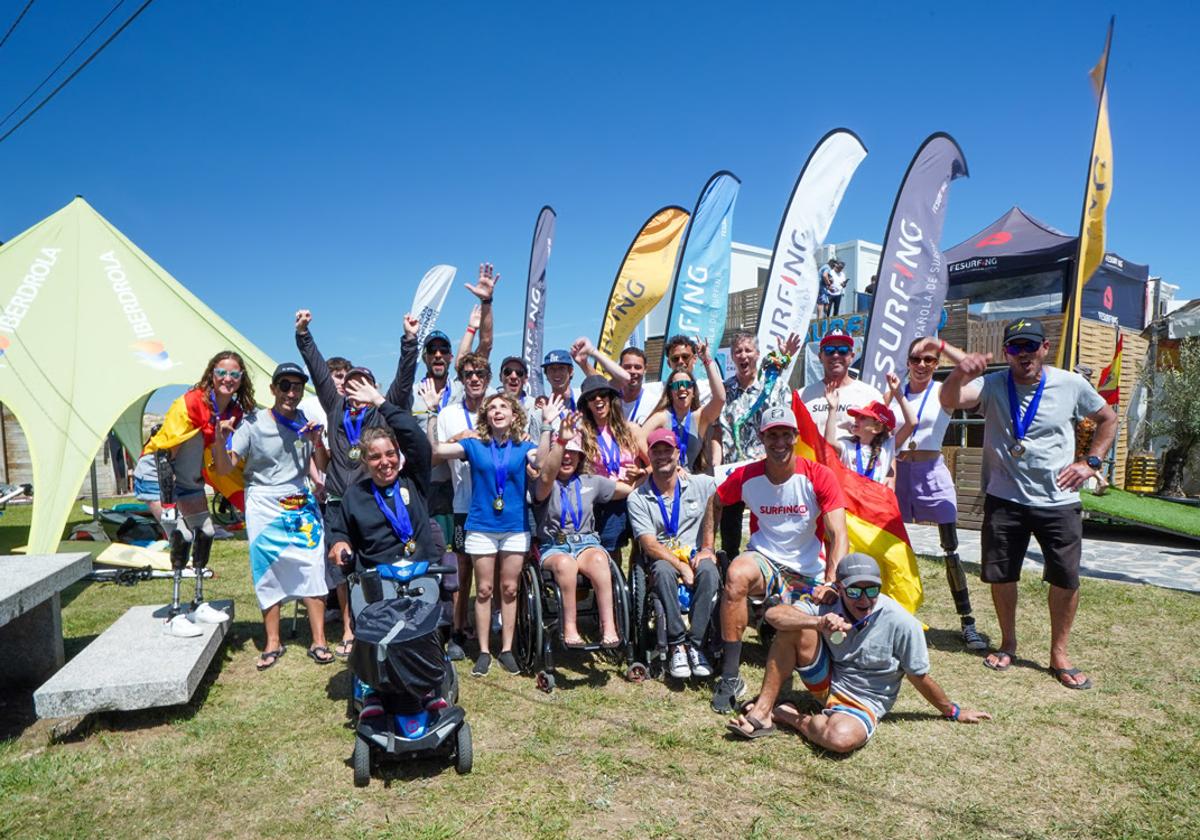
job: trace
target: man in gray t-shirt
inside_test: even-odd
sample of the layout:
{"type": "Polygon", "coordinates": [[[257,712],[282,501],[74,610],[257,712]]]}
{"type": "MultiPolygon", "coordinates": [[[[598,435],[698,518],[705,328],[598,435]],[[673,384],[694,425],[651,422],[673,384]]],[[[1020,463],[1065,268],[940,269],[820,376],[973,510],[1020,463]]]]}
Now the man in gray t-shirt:
{"type": "Polygon", "coordinates": [[[1000,672],[1011,666],[1017,647],[1016,626],[1017,584],[1031,535],[1037,539],[1044,558],[1043,579],[1050,584],[1048,598],[1051,621],[1050,671],[1063,686],[1073,689],[1090,689],[1092,680],[1072,665],[1067,652],[1070,631],[1078,606],[1078,573],[1082,539],[1082,519],[1078,491],[1085,481],[1097,473],[1116,433],[1117,418],[1084,377],[1043,364],[1050,348],[1040,321],[1022,318],[1008,324],[1003,335],[1007,369],[982,376],[992,355],[968,354],[956,366],[939,392],[943,408],[974,410],[984,415],[983,479],[986,492],[982,533],[982,580],[990,584],[1002,637],[1000,647],[985,658],[984,665],[1000,672]],[[1074,423],[1086,417],[1097,423],[1088,456],[1075,462],[1074,423]]]}
{"type": "Polygon", "coordinates": [[[813,744],[833,752],[848,753],[866,744],[878,723],[893,706],[904,677],[942,714],[953,721],[972,723],[991,718],[986,712],[963,709],[951,701],[929,674],[929,659],[922,624],[881,591],[882,579],[877,561],[864,553],[846,555],[837,565],[835,590],[825,594],[824,604],[808,600],[773,606],[766,612],[766,620],[779,631],[770,648],[762,689],[752,706],[726,724],[729,732],[751,740],[775,733],[775,722],[795,728],[813,744]],[[792,704],[773,705],[794,668],[807,689],[824,705],[821,715],[800,714],[792,704]]]}
{"type": "Polygon", "coordinates": [[[720,582],[713,549],[713,499],[716,489],[715,478],[705,475],[687,475],[680,469],[678,444],[672,431],[667,428],[652,431],[647,440],[652,472],[647,481],[628,497],[628,513],[633,535],[637,541],[642,563],[653,582],[654,590],[666,613],[666,638],[659,641],[669,645],[670,657],[668,671],[673,678],[711,677],[712,668],[704,642],[720,582]],[[684,623],[679,588],[681,582],[685,588],[684,599],[690,601],[690,627],[684,623]]]}

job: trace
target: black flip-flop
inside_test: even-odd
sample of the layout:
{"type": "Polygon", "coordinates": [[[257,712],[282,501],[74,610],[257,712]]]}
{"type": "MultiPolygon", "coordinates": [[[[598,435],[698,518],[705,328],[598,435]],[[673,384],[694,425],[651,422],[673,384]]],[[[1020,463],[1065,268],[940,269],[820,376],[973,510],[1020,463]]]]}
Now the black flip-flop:
{"type": "Polygon", "coordinates": [[[339,658],[346,659],[351,654],[353,647],[354,639],[341,641],[335,648],[334,651],[335,656],[339,658]]]}
{"type": "Polygon", "coordinates": [[[1064,680],[1064,677],[1071,677],[1082,673],[1081,669],[1075,668],[1065,669],[1050,667],[1050,672],[1063,687],[1074,690],[1087,690],[1093,687],[1092,681],[1087,677],[1080,683],[1064,680]]]}
{"type": "Polygon", "coordinates": [[[264,671],[274,666],[278,660],[286,651],[286,646],[281,646],[280,648],[270,651],[265,651],[260,655],[260,659],[256,664],[256,669],[260,672],[264,671]]]}
{"type": "Polygon", "coordinates": [[[1007,671],[1012,665],[1016,654],[1001,650],[996,650],[988,653],[982,660],[984,667],[994,671],[1000,672],[1007,671]],[[1001,663],[998,658],[995,662],[990,663],[988,657],[992,656],[999,657],[1004,657],[1008,661],[1001,663]]]}
{"type": "Polygon", "coordinates": [[[734,721],[727,722],[726,727],[728,731],[747,740],[755,740],[777,734],[777,728],[773,725],[766,725],[755,716],[743,713],[744,720],[752,726],[751,731],[747,732],[734,721]]]}
{"type": "Polygon", "coordinates": [[[335,661],[335,657],[327,646],[316,646],[308,649],[307,654],[313,661],[320,665],[325,665],[330,664],[335,661]],[[319,655],[323,652],[329,658],[324,658],[319,655]]]}
{"type": "Polygon", "coordinates": [[[582,649],[586,647],[587,643],[584,639],[581,638],[577,641],[569,641],[564,638],[564,645],[567,649],[574,650],[582,649]]]}

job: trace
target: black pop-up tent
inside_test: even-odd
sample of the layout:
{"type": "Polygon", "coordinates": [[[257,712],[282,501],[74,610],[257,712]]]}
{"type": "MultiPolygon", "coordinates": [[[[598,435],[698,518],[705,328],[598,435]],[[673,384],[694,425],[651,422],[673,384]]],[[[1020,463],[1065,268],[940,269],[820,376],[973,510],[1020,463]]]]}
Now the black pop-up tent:
{"type": "MultiPolygon", "coordinates": [[[[949,281],[948,298],[968,298],[971,302],[971,312],[990,317],[1061,314],[1064,291],[1073,278],[1078,238],[1066,234],[1030,216],[1018,207],[1013,207],[992,224],[945,252],[949,281]]],[[[1141,330],[1144,326],[1145,294],[1148,266],[1132,263],[1114,254],[1106,254],[1103,262],[1084,289],[1081,317],[1141,330]]]]}

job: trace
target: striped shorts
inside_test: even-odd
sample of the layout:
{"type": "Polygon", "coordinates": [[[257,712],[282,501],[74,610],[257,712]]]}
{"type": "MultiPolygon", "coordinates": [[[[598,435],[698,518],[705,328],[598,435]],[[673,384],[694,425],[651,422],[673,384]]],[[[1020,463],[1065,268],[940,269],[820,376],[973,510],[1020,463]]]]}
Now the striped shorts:
{"type": "Polygon", "coordinates": [[[823,714],[830,716],[834,714],[843,714],[848,715],[860,723],[866,731],[867,741],[873,736],[877,723],[877,717],[866,705],[852,697],[831,690],[831,675],[832,661],[826,644],[823,639],[814,662],[806,666],[796,668],[796,672],[808,691],[824,705],[823,714]]]}

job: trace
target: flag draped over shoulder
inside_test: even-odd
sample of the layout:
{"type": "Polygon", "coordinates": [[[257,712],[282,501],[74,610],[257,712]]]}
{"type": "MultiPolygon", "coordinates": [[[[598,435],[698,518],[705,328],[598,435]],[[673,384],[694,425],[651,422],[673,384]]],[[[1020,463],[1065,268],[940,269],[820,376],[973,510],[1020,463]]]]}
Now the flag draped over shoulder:
{"type": "MultiPolygon", "coordinates": [[[[218,475],[213,468],[212,443],[216,440],[211,406],[204,392],[192,388],[172,403],[166,414],[161,429],[150,439],[145,448],[144,453],[173,449],[198,434],[202,435],[205,447],[202,473],[206,483],[232,503],[240,511],[245,511],[244,492],[244,479],[240,467],[228,474],[218,475]]],[[[231,402],[231,415],[237,423],[241,421],[243,413],[241,407],[231,402]]]]}
{"type": "Polygon", "coordinates": [[[1116,407],[1120,400],[1120,383],[1121,361],[1123,346],[1123,334],[1118,333],[1113,358],[1110,364],[1102,370],[1097,390],[1109,405],[1116,407]]]}
{"type": "Polygon", "coordinates": [[[797,454],[833,470],[846,498],[846,522],[851,552],[864,552],[877,560],[882,573],[883,591],[912,614],[923,604],[923,589],[914,553],[911,547],[894,492],[884,485],[864,477],[845,467],[831,445],[823,438],[797,391],[793,396],[793,410],[798,424],[797,454]]]}

